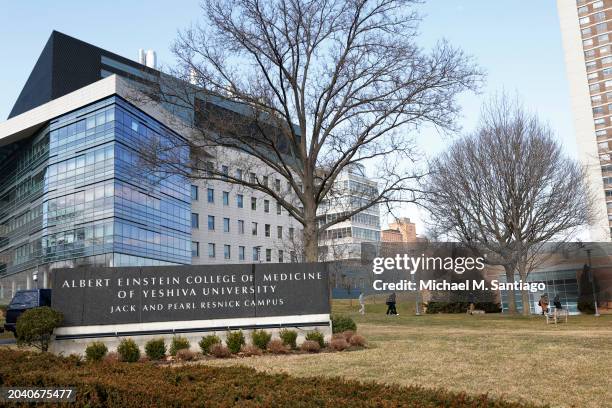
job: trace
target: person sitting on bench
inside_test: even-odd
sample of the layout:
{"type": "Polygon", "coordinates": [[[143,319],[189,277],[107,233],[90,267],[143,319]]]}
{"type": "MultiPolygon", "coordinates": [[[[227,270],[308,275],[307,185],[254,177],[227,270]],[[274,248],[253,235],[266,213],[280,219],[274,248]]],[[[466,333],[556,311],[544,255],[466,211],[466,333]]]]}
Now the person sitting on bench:
{"type": "Polygon", "coordinates": [[[475,309],[475,305],[476,301],[475,302],[475,297],[474,293],[470,292],[468,298],[468,302],[469,304],[467,313],[471,315],[473,315],[475,309]]]}
{"type": "MultiPolygon", "coordinates": [[[[568,318],[568,310],[564,309],[560,300],[560,296],[558,294],[554,297],[553,302],[553,304],[555,308],[553,314],[552,318],[555,324],[557,323],[560,316],[564,316],[565,317],[565,321],[567,324],[568,318]]],[[[547,322],[548,324],[549,317],[547,314],[547,322]]]]}
{"type": "Polygon", "coordinates": [[[553,303],[556,309],[558,310],[562,310],[563,308],[560,300],[560,296],[558,294],[554,297],[553,302],[553,303]]]}

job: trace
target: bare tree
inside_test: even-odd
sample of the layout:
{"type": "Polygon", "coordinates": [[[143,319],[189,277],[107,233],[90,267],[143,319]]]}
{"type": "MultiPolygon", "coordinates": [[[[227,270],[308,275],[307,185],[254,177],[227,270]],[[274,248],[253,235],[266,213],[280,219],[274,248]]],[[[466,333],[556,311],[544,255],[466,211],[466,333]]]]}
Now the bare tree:
{"type": "Polygon", "coordinates": [[[415,145],[410,133],[425,124],[449,131],[459,111],[456,98],[459,93],[477,88],[482,76],[469,57],[443,40],[427,52],[416,44],[419,17],[415,11],[416,0],[204,0],[204,22],[180,33],[173,50],[179,61],[178,67],[161,76],[162,82],[151,97],[166,106],[173,104],[189,128],[189,138],[150,144],[142,150],[146,161],[168,172],[179,172],[195,179],[217,180],[242,185],[269,195],[278,202],[303,226],[303,242],[306,261],[317,260],[317,241],[319,232],[377,204],[414,202],[419,196],[413,180],[421,176],[414,171],[415,145]],[[339,218],[317,225],[318,208],[332,193],[338,174],[352,164],[364,164],[379,183],[377,193],[354,205],[339,218]],[[255,177],[239,177],[209,163],[222,156],[226,160],[233,156],[240,169],[250,166],[255,177]],[[192,158],[187,165],[174,152],[188,146],[192,158]],[[264,181],[264,177],[282,179],[282,191],[264,181]]]}
{"type": "MultiPolygon", "coordinates": [[[[589,222],[592,199],[586,184],[584,169],[575,161],[564,156],[560,146],[551,130],[534,115],[527,112],[517,103],[504,96],[494,99],[484,106],[482,118],[476,132],[459,140],[431,163],[431,175],[428,181],[428,205],[435,228],[449,237],[461,241],[475,250],[487,253],[487,263],[504,266],[508,282],[515,282],[515,271],[524,282],[536,263],[544,244],[551,241],[562,242],[572,237],[580,227],[589,222]]],[[[523,291],[523,314],[529,314],[528,293],[523,291]]],[[[509,297],[510,313],[517,313],[513,291],[509,297]]]]}

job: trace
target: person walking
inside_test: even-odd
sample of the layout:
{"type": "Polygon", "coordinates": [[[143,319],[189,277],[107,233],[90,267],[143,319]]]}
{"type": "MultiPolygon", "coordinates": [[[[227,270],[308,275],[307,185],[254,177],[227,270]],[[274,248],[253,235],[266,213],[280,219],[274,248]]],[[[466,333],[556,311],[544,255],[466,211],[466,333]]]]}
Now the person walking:
{"type": "Polygon", "coordinates": [[[359,301],[360,307],[359,312],[361,315],[365,315],[365,297],[363,291],[361,291],[359,297],[359,301]]]}
{"type": "Polygon", "coordinates": [[[389,315],[398,315],[396,308],[396,296],[395,292],[393,292],[388,296],[386,304],[388,306],[386,314],[389,315]]]}
{"type": "Polygon", "coordinates": [[[547,294],[543,294],[540,298],[538,305],[541,307],[542,311],[541,313],[542,315],[543,316],[548,313],[548,309],[549,299],[547,294]]]}

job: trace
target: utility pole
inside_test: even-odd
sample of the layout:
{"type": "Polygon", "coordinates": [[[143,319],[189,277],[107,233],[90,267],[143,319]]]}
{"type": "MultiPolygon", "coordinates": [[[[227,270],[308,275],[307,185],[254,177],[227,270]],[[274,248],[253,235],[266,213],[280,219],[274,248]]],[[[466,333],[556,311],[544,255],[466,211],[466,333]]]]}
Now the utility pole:
{"type": "Polygon", "coordinates": [[[588,276],[590,283],[591,281],[592,288],[593,298],[595,310],[595,317],[599,317],[600,315],[598,311],[598,306],[595,287],[595,281],[592,267],[591,256],[591,249],[586,249],[586,250],[588,257],[588,276]]]}

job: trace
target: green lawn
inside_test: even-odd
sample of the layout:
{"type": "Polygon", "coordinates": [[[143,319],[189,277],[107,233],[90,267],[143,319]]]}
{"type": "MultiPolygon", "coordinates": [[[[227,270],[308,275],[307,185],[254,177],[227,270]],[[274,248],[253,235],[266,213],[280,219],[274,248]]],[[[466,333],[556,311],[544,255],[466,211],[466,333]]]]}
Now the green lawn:
{"type": "Polygon", "coordinates": [[[510,400],[550,405],[554,407],[604,407],[612,401],[612,377],[609,372],[612,365],[612,316],[571,316],[568,324],[546,325],[542,317],[512,317],[496,314],[476,316],[461,315],[435,315],[413,316],[413,303],[400,303],[398,307],[399,316],[384,315],[385,304],[368,304],[366,316],[359,316],[357,302],[334,301],[333,312],[351,315],[357,323],[359,332],[368,338],[370,349],[355,352],[284,357],[266,356],[252,358],[205,362],[218,365],[244,364],[263,371],[284,372],[298,376],[322,375],[405,385],[413,385],[479,394],[484,393],[510,400]]]}

